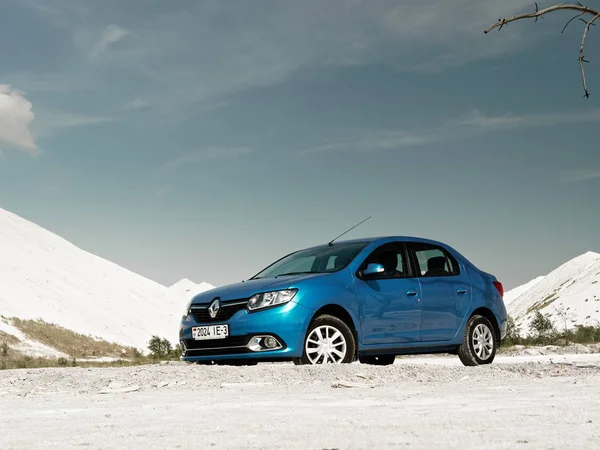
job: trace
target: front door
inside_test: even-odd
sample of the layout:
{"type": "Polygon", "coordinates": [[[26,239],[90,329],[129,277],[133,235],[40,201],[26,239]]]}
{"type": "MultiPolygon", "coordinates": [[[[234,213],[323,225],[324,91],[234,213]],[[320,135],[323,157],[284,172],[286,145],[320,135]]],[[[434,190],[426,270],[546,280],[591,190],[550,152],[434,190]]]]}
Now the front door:
{"type": "Polygon", "coordinates": [[[356,286],[361,317],[362,343],[367,345],[374,344],[388,344],[418,342],[420,338],[421,316],[421,296],[419,280],[411,273],[404,244],[398,242],[381,246],[365,259],[359,270],[364,270],[369,263],[383,264],[385,272],[374,276],[364,277],[359,275],[356,280],[356,286]]]}
{"type": "Polygon", "coordinates": [[[426,243],[408,243],[409,251],[412,251],[416,261],[422,293],[421,341],[426,342],[451,340],[458,330],[461,318],[459,312],[464,310],[469,304],[471,297],[471,284],[454,257],[442,247],[426,243]]]}

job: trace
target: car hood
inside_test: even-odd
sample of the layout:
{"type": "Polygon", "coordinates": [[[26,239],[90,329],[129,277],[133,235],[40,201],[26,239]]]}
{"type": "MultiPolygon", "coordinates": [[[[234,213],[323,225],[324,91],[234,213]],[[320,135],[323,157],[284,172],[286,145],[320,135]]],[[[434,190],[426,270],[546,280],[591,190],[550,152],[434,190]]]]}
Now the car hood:
{"type": "Polygon", "coordinates": [[[246,299],[257,293],[279,290],[298,287],[301,282],[311,279],[329,276],[333,273],[305,274],[289,276],[283,276],[279,278],[275,278],[253,279],[242,282],[219,287],[200,293],[193,297],[192,304],[201,304],[210,303],[214,298],[218,297],[223,301],[246,299]]]}

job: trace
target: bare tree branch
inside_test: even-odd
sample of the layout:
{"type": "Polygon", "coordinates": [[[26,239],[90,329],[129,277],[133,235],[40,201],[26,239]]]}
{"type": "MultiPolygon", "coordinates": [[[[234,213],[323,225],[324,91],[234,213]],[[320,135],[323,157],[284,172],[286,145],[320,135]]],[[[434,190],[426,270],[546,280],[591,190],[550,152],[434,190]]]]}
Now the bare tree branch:
{"type": "Polygon", "coordinates": [[[499,19],[496,23],[487,28],[484,32],[486,34],[496,28],[500,28],[509,23],[519,20],[530,18],[535,18],[540,17],[552,12],[562,10],[570,10],[577,11],[583,14],[589,14],[594,16],[599,14],[599,11],[585,6],[573,4],[562,4],[553,6],[540,10],[538,10],[532,13],[527,13],[506,18],[499,19]]]}
{"type": "Polygon", "coordinates": [[[587,83],[584,70],[583,63],[588,61],[585,60],[583,55],[586,38],[590,27],[596,19],[600,18],[600,13],[598,13],[589,21],[587,23],[584,29],[579,55],[579,61],[584,89],[586,98],[589,98],[590,94],[587,88],[587,83]]]}
{"type": "Polygon", "coordinates": [[[579,14],[570,19],[564,27],[561,33],[563,33],[567,27],[573,20],[578,19],[585,23],[581,45],[578,59],[580,67],[585,97],[589,98],[590,94],[588,90],[583,63],[589,62],[584,57],[584,51],[585,43],[590,26],[595,25],[595,21],[600,17],[600,11],[585,6],[578,2],[575,4],[564,4],[556,5],[540,10],[536,1],[535,6],[535,12],[522,14],[500,19],[494,24],[487,28],[484,32],[486,34],[495,29],[501,30],[506,24],[524,19],[534,19],[537,23],[537,19],[545,15],[556,11],[567,10],[577,11],[579,14]],[[594,17],[588,21],[581,18],[581,17],[588,14],[594,17]]]}

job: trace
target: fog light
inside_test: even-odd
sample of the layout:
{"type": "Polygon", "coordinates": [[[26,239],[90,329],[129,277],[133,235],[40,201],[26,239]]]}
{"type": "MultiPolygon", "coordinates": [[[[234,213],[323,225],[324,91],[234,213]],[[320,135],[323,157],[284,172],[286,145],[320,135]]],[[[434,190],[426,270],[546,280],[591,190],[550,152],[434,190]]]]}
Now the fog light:
{"type": "Polygon", "coordinates": [[[258,336],[252,338],[247,345],[250,350],[255,351],[260,351],[262,348],[261,341],[262,343],[262,337],[258,336]]]}
{"type": "Polygon", "coordinates": [[[265,346],[270,349],[276,348],[278,345],[278,343],[276,339],[272,337],[266,337],[264,341],[265,346]]]}
{"type": "Polygon", "coordinates": [[[183,355],[184,354],[185,354],[187,350],[187,348],[186,344],[184,340],[180,340],[180,347],[183,355]]]}
{"type": "Polygon", "coordinates": [[[275,337],[269,336],[253,336],[250,340],[246,346],[252,351],[257,352],[273,350],[283,348],[283,346],[275,337]]]}

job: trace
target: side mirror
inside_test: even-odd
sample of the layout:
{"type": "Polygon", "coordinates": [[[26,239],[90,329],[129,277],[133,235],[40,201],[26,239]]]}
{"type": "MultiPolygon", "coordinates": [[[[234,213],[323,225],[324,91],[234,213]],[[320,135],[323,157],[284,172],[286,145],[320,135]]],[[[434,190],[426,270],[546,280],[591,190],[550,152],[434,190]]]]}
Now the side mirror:
{"type": "Polygon", "coordinates": [[[369,277],[375,275],[380,274],[385,272],[385,269],[383,265],[375,263],[371,263],[362,271],[362,276],[369,277]]]}

